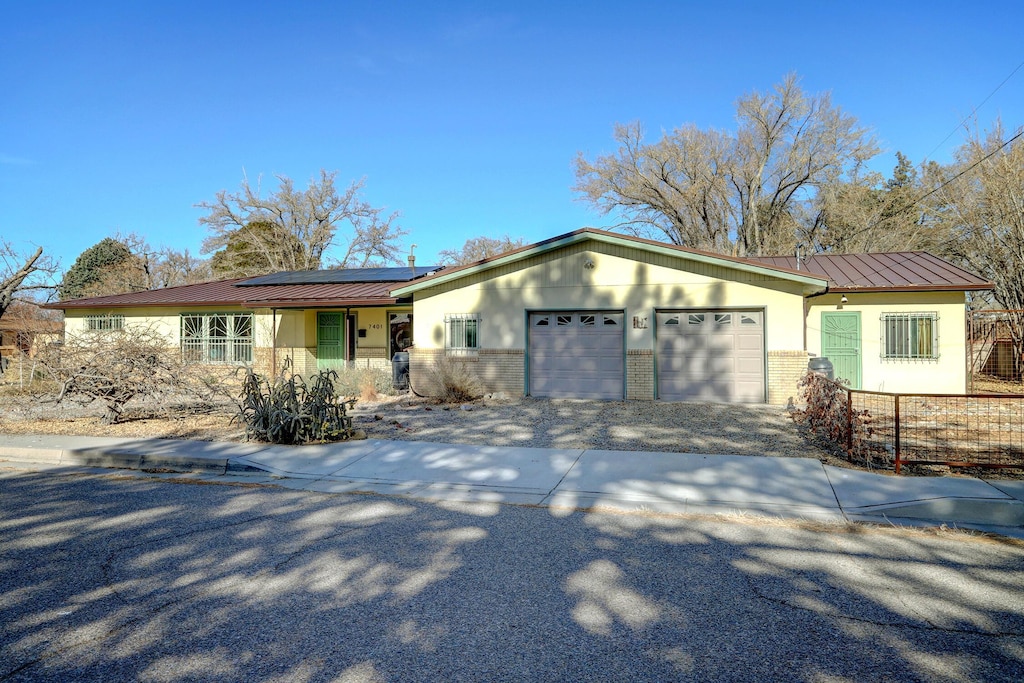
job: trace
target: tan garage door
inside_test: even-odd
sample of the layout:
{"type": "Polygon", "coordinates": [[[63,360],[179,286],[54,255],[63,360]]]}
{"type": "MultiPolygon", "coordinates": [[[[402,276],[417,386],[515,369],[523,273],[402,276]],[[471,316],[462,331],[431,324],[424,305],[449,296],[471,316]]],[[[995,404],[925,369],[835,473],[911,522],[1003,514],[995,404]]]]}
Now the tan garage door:
{"type": "Polygon", "coordinates": [[[545,312],[531,313],[529,317],[529,393],[535,397],[620,399],[624,398],[624,359],[623,316],[622,312],[577,311],[573,312],[545,312]]]}
{"type": "Polygon", "coordinates": [[[657,353],[658,397],[665,400],[679,400],[746,403],[759,403],[765,401],[764,314],[761,310],[744,311],[730,310],[689,310],[657,313],[657,353]]]}

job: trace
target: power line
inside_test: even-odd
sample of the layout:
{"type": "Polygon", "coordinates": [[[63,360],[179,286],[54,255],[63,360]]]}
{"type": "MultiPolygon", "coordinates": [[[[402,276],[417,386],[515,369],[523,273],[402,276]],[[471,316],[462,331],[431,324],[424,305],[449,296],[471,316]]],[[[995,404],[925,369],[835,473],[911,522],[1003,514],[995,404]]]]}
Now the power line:
{"type": "Polygon", "coordinates": [[[996,147],[996,148],[980,159],[944,182],[934,189],[931,189],[919,198],[914,200],[895,213],[901,213],[914,205],[931,196],[954,180],[972,171],[1002,151],[1005,147],[1013,142],[1024,134],[1024,128],[1020,128],[1015,135],[1005,142],[996,147]]]}
{"type": "Polygon", "coordinates": [[[882,221],[896,216],[912,208],[923,200],[955,181],[1000,152],[1009,145],[1024,135],[1024,126],[1016,134],[1004,142],[998,147],[987,154],[982,158],[969,166],[931,190],[912,200],[903,206],[887,215],[881,216],[871,224],[845,237],[847,240],[877,227],[882,221]]]}
{"type": "Polygon", "coordinates": [[[973,107],[971,113],[969,114],[953,128],[953,130],[925,156],[921,163],[924,163],[963,126],[963,124],[971,118],[989,99],[1024,66],[1024,60],[981,101],[977,106],[973,107]]]}

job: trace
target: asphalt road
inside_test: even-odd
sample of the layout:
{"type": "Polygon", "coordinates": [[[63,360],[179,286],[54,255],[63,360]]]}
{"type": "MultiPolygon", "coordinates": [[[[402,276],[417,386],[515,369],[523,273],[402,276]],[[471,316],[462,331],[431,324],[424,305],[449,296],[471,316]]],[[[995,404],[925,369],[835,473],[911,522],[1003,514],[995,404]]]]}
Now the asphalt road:
{"type": "Polygon", "coordinates": [[[593,681],[876,681],[1024,681],[1024,544],[906,531],[843,532],[790,525],[637,515],[580,513],[492,504],[431,503],[395,498],[178,483],[127,477],[75,476],[0,471],[0,681],[593,681]]]}

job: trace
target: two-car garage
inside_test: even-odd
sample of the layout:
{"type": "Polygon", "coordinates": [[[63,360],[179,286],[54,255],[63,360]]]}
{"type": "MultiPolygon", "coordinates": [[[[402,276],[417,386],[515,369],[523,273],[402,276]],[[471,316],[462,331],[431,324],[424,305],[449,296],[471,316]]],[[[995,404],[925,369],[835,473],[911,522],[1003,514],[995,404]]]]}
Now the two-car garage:
{"type": "MultiPolygon", "coordinates": [[[[672,401],[697,401],[759,403],[765,400],[764,310],[691,309],[687,310],[660,310],[655,313],[655,369],[657,398],[672,401]]],[[[625,314],[621,311],[557,311],[529,313],[528,367],[529,393],[536,397],[622,399],[626,395],[625,314]]]]}

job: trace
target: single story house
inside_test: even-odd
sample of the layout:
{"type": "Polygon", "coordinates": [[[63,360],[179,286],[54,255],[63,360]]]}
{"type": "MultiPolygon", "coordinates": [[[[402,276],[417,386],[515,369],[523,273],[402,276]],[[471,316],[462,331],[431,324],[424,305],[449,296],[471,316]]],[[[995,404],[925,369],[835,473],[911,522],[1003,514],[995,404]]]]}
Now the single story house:
{"type": "Polygon", "coordinates": [[[84,337],[92,332],[124,329],[131,324],[151,327],[167,337],[169,346],[180,348],[187,357],[201,363],[250,365],[263,373],[286,370],[307,376],[321,370],[358,366],[389,365],[394,354],[412,345],[412,299],[391,296],[390,290],[434,271],[437,267],[418,267],[411,263],[409,267],[283,272],[252,278],[242,278],[59,302],[47,306],[65,311],[65,337],[84,337]]]}
{"type": "Polygon", "coordinates": [[[161,325],[172,344],[202,361],[250,363],[265,371],[286,362],[300,374],[340,364],[386,363],[396,351],[409,349],[413,389],[430,393],[428,370],[442,360],[469,365],[486,390],[545,397],[786,403],[797,396],[796,385],[812,356],[827,356],[852,387],[891,392],[964,393],[967,385],[965,292],[992,288],[987,281],[925,252],[787,257],[735,258],[589,228],[585,228],[461,267],[360,269],[279,274],[52,304],[64,310],[68,334],[125,325],[131,320],[161,325]]]}

